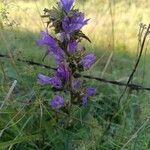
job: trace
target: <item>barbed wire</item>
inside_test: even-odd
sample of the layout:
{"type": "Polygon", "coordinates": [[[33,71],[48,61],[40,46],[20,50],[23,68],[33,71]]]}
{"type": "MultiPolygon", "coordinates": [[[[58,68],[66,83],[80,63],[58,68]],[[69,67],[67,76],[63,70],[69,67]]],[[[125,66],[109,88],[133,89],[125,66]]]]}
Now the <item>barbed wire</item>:
{"type": "MultiPolygon", "coordinates": [[[[130,84],[129,84],[122,82],[113,80],[109,80],[104,78],[95,77],[95,76],[86,75],[76,74],[77,79],[79,77],[83,77],[83,78],[95,80],[101,82],[108,84],[111,84],[119,86],[123,86],[127,87],[126,86],[131,89],[134,90],[141,90],[150,91],[150,87],[145,87],[141,85],[132,83],[130,84]]],[[[18,58],[17,57],[16,61],[24,63],[29,65],[41,67],[48,69],[55,70],[57,69],[48,65],[44,64],[29,60],[26,60],[18,58]]],[[[0,58],[3,58],[10,59],[10,56],[9,56],[5,54],[1,54],[0,52],[0,58]]]]}

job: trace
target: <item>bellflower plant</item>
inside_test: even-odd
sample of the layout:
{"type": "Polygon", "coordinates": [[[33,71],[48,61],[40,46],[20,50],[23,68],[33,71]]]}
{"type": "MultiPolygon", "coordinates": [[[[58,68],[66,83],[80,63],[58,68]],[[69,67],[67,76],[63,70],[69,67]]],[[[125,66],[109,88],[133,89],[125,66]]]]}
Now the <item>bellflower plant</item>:
{"type": "Polygon", "coordinates": [[[74,104],[82,107],[87,105],[91,97],[96,93],[96,89],[93,87],[86,87],[86,85],[77,75],[82,73],[84,71],[89,70],[96,61],[96,56],[92,53],[86,53],[85,48],[81,48],[80,43],[84,39],[90,41],[89,38],[80,30],[88,23],[89,19],[86,19],[84,13],[78,11],[80,10],[74,8],[73,3],[74,5],[74,0],[60,0],[57,4],[57,6],[51,10],[45,9],[43,17],[48,17],[47,27],[46,31],[42,31],[41,38],[37,41],[39,45],[43,45],[47,47],[47,55],[50,55],[55,58],[56,62],[56,70],[52,76],[48,76],[41,74],[38,75],[38,82],[43,85],[50,85],[54,89],[56,93],[54,97],[50,101],[50,107],[55,110],[61,110],[65,112],[69,112],[74,104]],[[55,37],[48,32],[49,27],[53,27],[55,35],[55,37]],[[61,95],[65,94],[70,95],[69,98],[66,98],[61,95]]]}

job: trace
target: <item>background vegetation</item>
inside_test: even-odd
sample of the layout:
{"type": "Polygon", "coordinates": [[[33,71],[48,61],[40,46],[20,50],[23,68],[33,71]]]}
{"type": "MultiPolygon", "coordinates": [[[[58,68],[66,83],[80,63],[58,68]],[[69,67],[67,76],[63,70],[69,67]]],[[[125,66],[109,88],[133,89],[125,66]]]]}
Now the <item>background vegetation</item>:
{"type": "MultiPolygon", "coordinates": [[[[44,56],[45,48],[37,46],[36,41],[39,37],[40,33],[45,27],[44,21],[40,17],[43,9],[52,7],[56,1],[52,0],[0,0],[0,53],[13,55],[14,59],[9,60],[0,58],[0,102],[5,101],[4,107],[0,108],[0,149],[30,150],[35,149],[59,149],[77,149],[82,150],[86,149],[115,150],[119,149],[136,150],[150,150],[150,108],[150,96],[149,92],[128,90],[123,98],[119,107],[117,107],[118,99],[124,88],[91,80],[89,81],[89,85],[97,86],[98,91],[96,95],[88,108],[80,110],[79,108],[75,108],[78,113],[83,114],[89,109],[89,113],[83,119],[77,114],[77,124],[73,130],[67,130],[62,128],[54,122],[52,118],[53,114],[51,114],[44,104],[53,94],[48,87],[45,89],[36,83],[36,79],[39,72],[50,74],[51,70],[23,64],[16,61],[17,58],[32,60],[43,63],[41,58],[44,56]],[[111,117],[117,111],[119,111],[118,115],[112,120],[110,130],[105,134],[106,127],[109,122],[111,117]],[[13,93],[9,96],[9,91],[14,80],[18,81],[13,93]]],[[[134,66],[138,52],[138,35],[139,25],[141,22],[148,24],[150,20],[150,1],[146,0],[78,0],[76,4],[87,16],[87,18],[91,18],[90,23],[82,30],[90,37],[92,44],[85,42],[83,44],[88,50],[96,53],[99,60],[92,70],[87,72],[87,74],[108,79],[126,82],[134,66]]],[[[133,81],[146,87],[150,87],[149,54],[149,38],[146,43],[146,47],[141,61],[133,81]]],[[[48,56],[44,63],[49,65],[53,65],[53,61],[48,56]]]]}

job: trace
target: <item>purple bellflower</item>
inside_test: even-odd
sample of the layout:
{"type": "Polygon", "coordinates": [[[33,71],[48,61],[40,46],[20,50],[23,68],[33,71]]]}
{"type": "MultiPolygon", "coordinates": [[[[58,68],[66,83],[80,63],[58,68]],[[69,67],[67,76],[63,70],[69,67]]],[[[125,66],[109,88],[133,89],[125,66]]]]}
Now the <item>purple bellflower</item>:
{"type": "Polygon", "coordinates": [[[74,13],[72,17],[65,17],[62,22],[62,27],[64,31],[64,32],[69,34],[75,32],[75,31],[79,31],[84,25],[86,25],[89,19],[86,19],[86,21],[83,13],[74,13]]]}
{"type": "Polygon", "coordinates": [[[68,45],[68,51],[70,54],[74,54],[77,50],[77,42],[75,41],[70,41],[68,45]]]}
{"type": "Polygon", "coordinates": [[[41,33],[41,38],[37,41],[39,45],[46,45],[48,49],[48,53],[53,55],[55,58],[58,65],[61,61],[62,61],[64,57],[64,53],[62,49],[58,46],[58,44],[54,38],[48,33],[48,31],[44,32],[41,33]]]}
{"type": "Polygon", "coordinates": [[[67,65],[65,65],[61,63],[58,67],[56,74],[56,76],[58,76],[60,78],[65,79],[63,80],[68,81],[70,76],[70,73],[68,68],[67,65]]]}
{"type": "Polygon", "coordinates": [[[74,0],[60,0],[61,7],[68,13],[71,9],[74,2],[74,0]]]}
{"type": "Polygon", "coordinates": [[[86,90],[87,97],[88,96],[94,96],[92,95],[96,94],[96,88],[90,87],[89,86],[86,90]]]}
{"type": "Polygon", "coordinates": [[[51,107],[54,109],[58,109],[65,106],[65,102],[63,97],[61,96],[55,96],[50,102],[51,107]]]}
{"type": "Polygon", "coordinates": [[[86,96],[85,95],[82,99],[82,104],[83,106],[87,105],[88,101],[88,97],[86,96]]]}
{"type": "Polygon", "coordinates": [[[51,85],[56,88],[58,89],[62,88],[62,82],[59,77],[55,76],[51,78],[51,85]]]}
{"type": "MultiPolygon", "coordinates": [[[[54,92],[60,92],[69,93],[70,97],[69,103],[70,105],[65,105],[64,97],[56,95],[50,102],[50,106],[54,109],[59,109],[66,106],[72,106],[72,103],[76,105],[80,103],[85,106],[88,102],[89,98],[96,93],[96,89],[92,87],[85,87],[86,83],[81,80],[80,76],[76,78],[76,75],[82,71],[90,69],[92,65],[96,62],[96,56],[93,54],[87,54],[79,48],[78,44],[84,39],[88,39],[81,30],[83,26],[87,24],[89,19],[85,19],[84,13],[78,11],[78,9],[74,9],[73,6],[74,0],[59,0],[58,9],[54,8],[48,12],[47,8],[44,12],[46,14],[45,17],[48,17],[50,25],[48,23],[48,27],[54,27],[54,30],[58,38],[55,38],[49,34],[48,30],[41,33],[41,38],[37,41],[39,45],[43,45],[47,47],[47,54],[51,55],[55,58],[56,62],[56,70],[53,77],[51,77],[40,74],[38,76],[38,80],[40,84],[50,85],[55,88],[54,92]],[[54,15],[59,13],[62,15],[54,15]]],[[[66,107],[67,110],[70,107],[66,107]]]]}
{"type": "Polygon", "coordinates": [[[80,89],[82,84],[80,80],[75,80],[73,84],[73,88],[76,90],[80,89]]]}
{"type": "Polygon", "coordinates": [[[87,105],[88,101],[88,99],[89,97],[94,95],[95,93],[96,95],[96,88],[91,87],[87,87],[89,88],[86,88],[85,94],[82,98],[81,101],[82,99],[82,104],[83,106],[87,105]]]}
{"type": "Polygon", "coordinates": [[[51,78],[42,74],[39,74],[38,77],[38,82],[41,84],[45,85],[46,84],[50,84],[51,78]]]}
{"type": "Polygon", "coordinates": [[[60,89],[62,86],[62,82],[57,76],[51,77],[46,76],[41,74],[39,74],[38,77],[38,82],[41,84],[49,84],[58,89],[60,89]]]}
{"type": "Polygon", "coordinates": [[[81,59],[80,63],[86,70],[90,69],[92,65],[96,62],[96,56],[93,54],[89,54],[85,56],[81,59]]]}
{"type": "Polygon", "coordinates": [[[56,41],[55,40],[48,32],[49,31],[44,31],[46,32],[41,32],[41,38],[36,42],[40,45],[45,45],[50,46],[54,48],[58,46],[56,41]]]}

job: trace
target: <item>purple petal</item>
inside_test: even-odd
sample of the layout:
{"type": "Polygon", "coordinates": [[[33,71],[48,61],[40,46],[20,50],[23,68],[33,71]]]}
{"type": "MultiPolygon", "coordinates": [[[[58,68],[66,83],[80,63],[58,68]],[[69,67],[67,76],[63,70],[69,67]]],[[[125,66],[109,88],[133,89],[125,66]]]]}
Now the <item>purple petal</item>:
{"type": "Polygon", "coordinates": [[[66,81],[69,80],[70,74],[68,67],[63,64],[60,64],[58,67],[56,75],[61,78],[62,78],[66,81]]]}
{"type": "Polygon", "coordinates": [[[77,42],[75,41],[70,41],[68,45],[68,51],[72,54],[76,52],[77,48],[77,42]]]}
{"type": "Polygon", "coordinates": [[[50,84],[51,78],[42,74],[39,74],[38,77],[38,81],[39,83],[44,85],[45,84],[50,84]]]}
{"type": "Polygon", "coordinates": [[[81,59],[80,64],[87,70],[88,69],[94,64],[96,60],[96,56],[93,54],[89,54],[85,56],[81,59]]]}
{"type": "Polygon", "coordinates": [[[63,9],[67,12],[69,12],[70,11],[72,6],[74,2],[74,0],[60,0],[60,3],[63,9]]]}
{"type": "Polygon", "coordinates": [[[64,52],[59,46],[56,40],[50,35],[49,34],[47,30],[46,32],[42,32],[41,34],[41,38],[37,41],[39,45],[46,45],[48,49],[48,53],[46,54],[50,54],[53,55],[58,65],[64,58],[64,52]]]}
{"type": "Polygon", "coordinates": [[[73,85],[74,89],[78,89],[81,88],[81,81],[79,80],[75,80],[73,85]]]}
{"type": "Polygon", "coordinates": [[[58,88],[62,88],[62,80],[61,82],[60,78],[56,77],[58,76],[50,77],[40,74],[38,76],[38,82],[41,84],[46,85],[44,84],[49,84],[53,86],[54,87],[60,89],[58,88]]]}
{"type": "Polygon", "coordinates": [[[65,17],[62,22],[62,27],[65,32],[70,34],[81,29],[83,26],[87,24],[88,20],[85,20],[84,15],[83,13],[75,13],[71,16],[73,17],[65,17]]]}
{"type": "Polygon", "coordinates": [[[65,106],[65,102],[63,97],[61,96],[55,96],[50,102],[51,107],[54,109],[58,109],[65,106]]]}
{"type": "Polygon", "coordinates": [[[36,42],[40,45],[45,45],[53,47],[57,47],[57,43],[54,38],[50,35],[49,35],[48,31],[43,32],[45,31],[41,32],[41,38],[36,42]]]}
{"type": "Polygon", "coordinates": [[[62,88],[62,81],[60,80],[61,79],[56,76],[55,76],[51,78],[50,84],[54,87],[59,89],[62,88]]]}
{"type": "Polygon", "coordinates": [[[85,95],[82,99],[82,104],[83,106],[87,105],[88,101],[88,97],[86,96],[85,95]]]}
{"type": "Polygon", "coordinates": [[[93,96],[96,92],[96,88],[90,87],[86,89],[86,92],[87,96],[93,96]]]}

